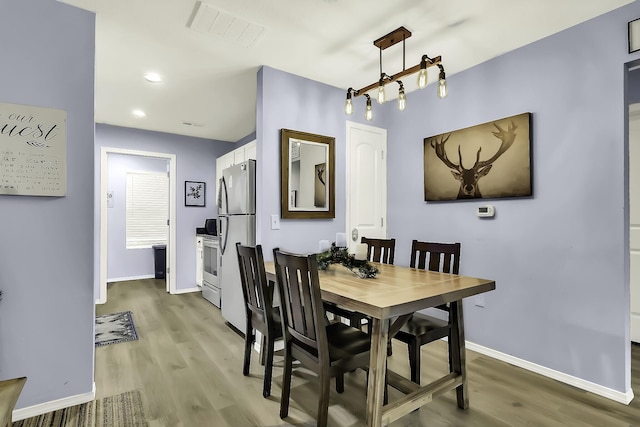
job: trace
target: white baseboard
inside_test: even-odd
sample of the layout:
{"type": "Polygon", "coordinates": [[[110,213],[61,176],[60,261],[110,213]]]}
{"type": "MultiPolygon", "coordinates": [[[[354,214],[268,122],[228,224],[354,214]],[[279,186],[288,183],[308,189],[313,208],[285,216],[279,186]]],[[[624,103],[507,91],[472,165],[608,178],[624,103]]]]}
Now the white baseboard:
{"type": "Polygon", "coordinates": [[[627,405],[633,400],[634,396],[633,390],[629,389],[626,393],[611,389],[607,387],[558,371],[521,359],[514,356],[491,349],[468,341],[466,341],[466,348],[468,349],[510,364],[553,379],[595,394],[612,400],[627,405]]]}
{"type": "Polygon", "coordinates": [[[186,293],[199,292],[203,289],[197,286],[196,287],[184,289],[178,289],[171,294],[173,295],[182,294],[186,293]]]}
{"type": "Polygon", "coordinates": [[[95,399],[96,390],[95,381],[91,392],[68,397],[24,408],[21,408],[13,411],[12,416],[12,421],[18,421],[61,409],[89,402],[95,399]]]}
{"type": "Polygon", "coordinates": [[[133,276],[125,277],[113,278],[109,278],[107,279],[107,283],[116,282],[126,281],[137,280],[150,279],[154,279],[156,275],[153,274],[149,275],[145,275],[133,276]]]}

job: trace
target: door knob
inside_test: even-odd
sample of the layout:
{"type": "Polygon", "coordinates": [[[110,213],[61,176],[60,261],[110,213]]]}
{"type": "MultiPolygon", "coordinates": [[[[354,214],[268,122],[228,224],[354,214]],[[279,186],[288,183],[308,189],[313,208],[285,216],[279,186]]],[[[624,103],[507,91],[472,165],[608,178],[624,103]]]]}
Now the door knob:
{"type": "Polygon", "coordinates": [[[358,229],[356,228],[354,228],[351,233],[352,241],[357,241],[358,237],[358,229]]]}

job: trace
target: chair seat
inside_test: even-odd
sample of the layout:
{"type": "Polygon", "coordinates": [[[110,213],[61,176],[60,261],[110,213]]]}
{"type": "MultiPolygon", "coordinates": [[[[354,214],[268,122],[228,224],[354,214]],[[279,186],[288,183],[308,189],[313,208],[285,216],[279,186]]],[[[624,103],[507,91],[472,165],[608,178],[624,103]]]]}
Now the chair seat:
{"type": "Polygon", "coordinates": [[[347,358],[370,350],[370,338],[368,334],[354,327],[341,323],[334,323],[327,326],[327,337],[329,348],[330,357],[331,361],[347,358]]]}
{"type": "MultiPolygon", "coordinates": [[[[348,359],[361,353],[369,351],[370,347],[370,338],[368,334],[358,329],[339,322],[327,325],[326,332],[329,350],[329,356],[331,363],[337,360],[348,359]]],[[[294,345],[313,355],[313,357],[318,357],[317,350],[300,342],[296,342],[294,345]]]]}
{"type": "Polygon", "coordinates": [[[419,313],[415,313],[398,332],[394,337],[406,343],[409,340],[416,339],[416,337],[429,336],[430,340],[440,339],[448,335],[449,325],[447,321],[431,316],[419,313]]]}

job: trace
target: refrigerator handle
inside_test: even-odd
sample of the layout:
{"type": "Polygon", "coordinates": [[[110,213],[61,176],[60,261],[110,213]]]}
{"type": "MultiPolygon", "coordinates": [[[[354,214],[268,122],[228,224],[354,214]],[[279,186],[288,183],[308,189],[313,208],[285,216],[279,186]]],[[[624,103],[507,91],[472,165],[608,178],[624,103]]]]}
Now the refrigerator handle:
{"type": "Polygon", "coordinates": [[[221,179],[222,194],[224,194],[224,208],[223,213],[228,214],[229,212],[228,198],[228,194],[226,182],[224,175],[221,179]]]}
{"type": "MultiPolygon", "coordinates": [[[[221,254],[224,255],[226,250],[227,245],[228,235],[229,218],[227,217],[223,217],[223,218],[226,222],[226,226],[223,233],[224,237],[221,248],[221,254]]],[[[222,227],[222,219],[221,221],[221,229],[222,227]]]]}

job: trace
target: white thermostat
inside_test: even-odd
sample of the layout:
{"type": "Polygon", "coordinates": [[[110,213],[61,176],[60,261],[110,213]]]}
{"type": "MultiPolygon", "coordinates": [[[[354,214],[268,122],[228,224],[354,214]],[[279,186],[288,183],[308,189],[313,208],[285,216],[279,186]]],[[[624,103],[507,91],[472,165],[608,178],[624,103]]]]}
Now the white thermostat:
{"type": "Polygon", "coordinates": [[[477,209],[477,216],[480,217],[492,217],[495,215],[495,211],[493,205],[486,205],[484,206],[479,206],[477,209]]]}

